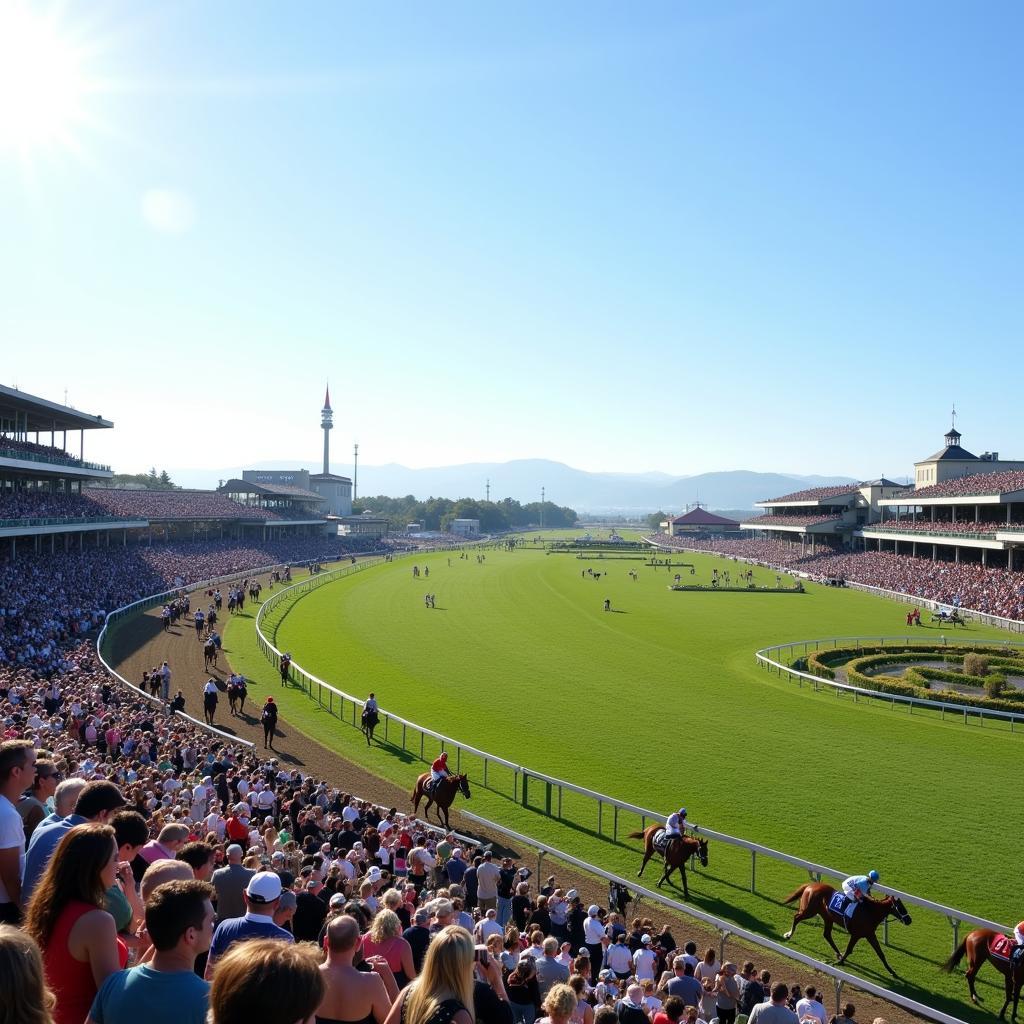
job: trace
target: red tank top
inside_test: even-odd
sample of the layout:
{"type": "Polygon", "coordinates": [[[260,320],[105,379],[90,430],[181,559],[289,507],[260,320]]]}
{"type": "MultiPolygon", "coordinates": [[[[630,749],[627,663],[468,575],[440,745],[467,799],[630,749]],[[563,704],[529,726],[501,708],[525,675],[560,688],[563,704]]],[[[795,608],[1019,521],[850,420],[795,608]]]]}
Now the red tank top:
{"type": "MultiPolygon", "coordinates": [[[[47,982],[56,997],[56,1004],[53,1015],[55,1024],[81,1024],[86,1019],[97,992],[90,963],[77,960],[70,952],[68,942],[71,930],[82,916],[98,909],[95,905],[79,901],[72,901],[61,913],[44,950],[44,966],[47,982]]],[[[117,941],[120,968],[125,969],[128,959],[128,949],[119,937],[117,941]]]]}

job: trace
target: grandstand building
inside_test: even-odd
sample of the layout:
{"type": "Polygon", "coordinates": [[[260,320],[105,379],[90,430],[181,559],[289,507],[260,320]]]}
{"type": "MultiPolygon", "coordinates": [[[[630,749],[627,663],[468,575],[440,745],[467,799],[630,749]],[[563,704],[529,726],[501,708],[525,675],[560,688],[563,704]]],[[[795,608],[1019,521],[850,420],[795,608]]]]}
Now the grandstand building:
{"type": "Polygon", "coordinates": [[[754,531],[765,539],[798,542],[813,554],[819,546],[832,547],[849,546],[851,535],[859,528],[880,517],[880,502],[906,491],[908,487],[884,478],[873,481],[807,489],[754,503],[766,510],[764,515],[754,517],[740,524],[742,529],[754,531]]]}
{"type": "Polygon", "coordinates": [[[741,526],[739,522],[710,512],[698,501],[687,507],[687,512],[665,521],[660,526],[671,536],[709,537],[720,536],[738,536],[741,526]]]}

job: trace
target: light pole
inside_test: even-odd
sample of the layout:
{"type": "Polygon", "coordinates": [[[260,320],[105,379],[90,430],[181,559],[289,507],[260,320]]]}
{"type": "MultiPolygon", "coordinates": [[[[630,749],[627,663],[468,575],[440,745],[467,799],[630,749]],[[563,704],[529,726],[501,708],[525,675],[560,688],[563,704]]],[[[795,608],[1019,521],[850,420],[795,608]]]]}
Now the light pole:
{"type": "Polygon", "coordinates": [[[542,485],[542,497],[540,509],[540,526],[542,530],[544,526],[544,515],[545,493],[545,489],[542,485]]]}
{"type": "Polygon", "coordinates": [[[354,443],[354,457],[353,480],[353,487],[352,498],[354,502],[357,497],[358,464],[358,457],[359,447],[358,443],[354,443]]]}

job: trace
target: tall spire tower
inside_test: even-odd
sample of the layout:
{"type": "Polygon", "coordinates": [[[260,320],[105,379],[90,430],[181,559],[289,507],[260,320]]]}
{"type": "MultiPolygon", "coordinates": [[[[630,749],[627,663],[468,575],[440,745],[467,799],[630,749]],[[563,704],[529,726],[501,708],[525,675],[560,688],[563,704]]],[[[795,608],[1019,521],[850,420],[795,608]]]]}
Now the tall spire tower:
{"type": "Polygon", "coordinates": [[[321,412],[321,424],[324,434],[323,463],[323,473],[325,476],[330,474],[329,463],[329,433],[333,426],[333,412],[331,408],[329,392],[329,384],[326,389],[324,406],[321,412]]]}

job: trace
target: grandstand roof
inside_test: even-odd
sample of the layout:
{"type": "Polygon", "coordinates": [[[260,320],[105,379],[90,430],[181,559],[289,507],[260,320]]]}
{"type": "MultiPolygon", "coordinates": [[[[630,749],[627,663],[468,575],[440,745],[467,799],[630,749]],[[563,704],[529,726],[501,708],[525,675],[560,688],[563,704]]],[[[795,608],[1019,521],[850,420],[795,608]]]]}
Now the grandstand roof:
{"type": "Polygon", "coordinates": [[[114,424],[98,415],[90,415],[67,406],[28,394],[17,389],[0,385],[0,411],[15,413],[27,418],[27,425],[22,428],[30,432],[41,432],[106,428],[112,428],[114,424]]]}
{"type": "Polygon", "coordinates": [[[319,473],[315,474],[310,474],[310,481],[336,481],[348,483],[351,483],[351,478],[341,475],[330,473],[319,473]]]}
{"type": "Polygon", "coordinates": [[[693,526],[721,526],[735,528],[739,528],[739,522],[731,519],[714,514],[701,507],[696,507],[686,513],[672,519],[672,525],[693,526]]]}
{"type": "Polygon", "coordinates": [[[863,487],[874,487],[897,488],[912,488],[913,484],[901,484],[883,477],[876,480],[864,481],[858,486],[863,487]]]}
{"type": "Polygon", "coordinates": [[[939,461],[980,461],[979,457],[968,451],[958,444],[953,445],[947,445],[942,449],[936,453],[922,461],[927,463],[939,461]]]}
{"type": "Polygon", "coordinates": [[[288,485],[271,483],[259,483],[235,478],[225,482],[217,491],[224,493],[240,493],[257,494],[275,497],[286,497],[304,500],[321,502],[325,500],[321,495],[305,489],[288,485]]]}

